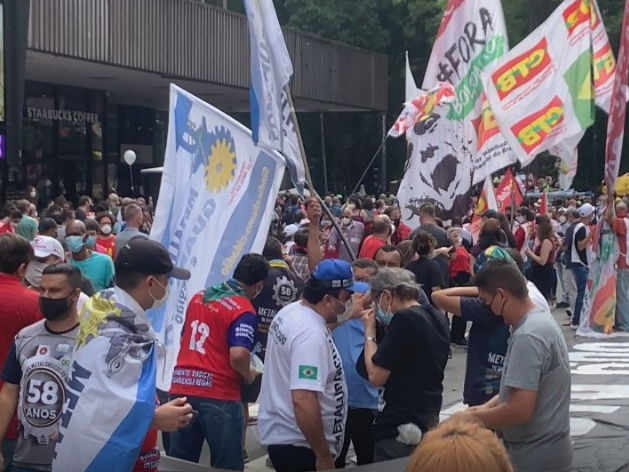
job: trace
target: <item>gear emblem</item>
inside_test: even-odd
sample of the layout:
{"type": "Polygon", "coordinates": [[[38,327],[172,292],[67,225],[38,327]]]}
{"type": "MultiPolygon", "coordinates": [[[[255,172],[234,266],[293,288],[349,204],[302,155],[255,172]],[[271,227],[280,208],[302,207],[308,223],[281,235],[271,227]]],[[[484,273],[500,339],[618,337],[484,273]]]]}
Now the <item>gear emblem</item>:
{"type": "Polygon", "coordinates": [[[273,299],[277,305],[283,307],[295,301],[296,300],[297,290],[294,282],[286,277],[287,276],[277,277],[276,282],[273,286],[273,299]]]}
{"type": "Polygon", "coordinates": [[[216,141],[211,145],[208,162],[205,168],[206,172],[205,179],[208,190],[211,192],[217,193],[228,186],[235,177],[237,162],[233,139],[230,133],[223,128],[217,130],[216,141]]]}

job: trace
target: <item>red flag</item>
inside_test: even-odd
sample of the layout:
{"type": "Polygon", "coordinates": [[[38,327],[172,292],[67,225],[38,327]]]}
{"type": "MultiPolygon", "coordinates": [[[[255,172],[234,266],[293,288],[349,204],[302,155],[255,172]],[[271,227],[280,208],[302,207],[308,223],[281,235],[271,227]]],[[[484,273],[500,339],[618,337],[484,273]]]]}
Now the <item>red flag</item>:
{"type": "Polygon", "coordinates": [[[482,216],[488,209],[497,210],[498,208],[491,176],[490,175],[486,177],[483,188],[479,197],[473,217],[472,216],[471,231],[474,242],[477,242],[482,226],[482,216]]]}
{"type": "Polygon", "coordinates": [[[540,207],[539,212],[540,215],[548,215],[549,213],[548,203],[547,198],[547,194],[545,190],[542,194],[540,207]]]}
{"type": "Polygon", "coordinates": [[[510,208],[512,204],[519,208],[524,199],[520,187],[514,177],[509,167],[496,190],[496,198],[498,210],[503,213],[510,208]]]}
{"type": "Polygon", "coordinates": [[[615,189],[620,167],[620,164],[626,112],[626,103],[629,69],[629,0],[626,0],[618,55],[618,59],[612,94],[607,133],[605,175],[605,182],[608,189],[615,189]]]}

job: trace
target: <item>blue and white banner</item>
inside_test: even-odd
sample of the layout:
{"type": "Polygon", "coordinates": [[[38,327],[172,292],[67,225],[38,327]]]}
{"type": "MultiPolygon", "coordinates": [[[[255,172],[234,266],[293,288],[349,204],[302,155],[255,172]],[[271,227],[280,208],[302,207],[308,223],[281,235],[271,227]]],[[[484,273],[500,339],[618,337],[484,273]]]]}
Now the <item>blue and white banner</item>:
{"type": "Polygon", "coordinates": [[[161,242],[167,248],[175,265],[189,269],[192,275],[189,281],[170,281],[170,297],[162,308],[150,312],[152,323],[159,339],[167,349],[165,364],[158,370],[158,388],[168,391],[177,355],[188,302],[195,293],[213,284],[229,279],[242,255],[252,252],[261,252],[266,241],[276,198],[284,174],[285,162],[279,154],[264,150],[254,144],[249,130],[227,115],[175,85],[170,86],[170,119],[163,174],[155,218],[150,237],[161,242]]]}
{"type": "Polygon", "coordinates": [[[300,149],[296,125],[296,116],[291,109],[287,93],[287,86],[293,73],[292,64],[272,0],[244,0],[249,25],[251,58],[251,80],[250,99],[253,140],[263,147],[281,152],[285,157],[291,180],[301,194],[305,184],[305,168],[300,149]]]}

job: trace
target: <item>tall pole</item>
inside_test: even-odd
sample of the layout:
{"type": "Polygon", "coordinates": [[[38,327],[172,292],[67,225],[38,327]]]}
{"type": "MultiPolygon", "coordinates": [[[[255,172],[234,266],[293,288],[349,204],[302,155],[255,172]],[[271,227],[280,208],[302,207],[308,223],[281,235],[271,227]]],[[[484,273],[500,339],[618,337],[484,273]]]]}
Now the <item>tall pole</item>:
{"type": "Polygon", "coordinates": [[[293,101],[291,92],[289,87],[287,84],[284,88],[287,98],[290,111],[294,121],[295,129],[299,146],[300,152],[305,169],[306,182],[308,186],[312,196],[318,200],[324,213],[326,213],[337,232],[342,242],[345,246],[352,260],[356,260],[356,256],[353,251],[343,232],[341,230],[338,224],[337,219],[331,212],[327,205],[322,200],[315,190],[312,180],[304,147],[293,101]]]}
{"type": "Polygon", "coordinates": [[[25,90],[25,82],[26,58],[29,24],[30,0],[3,0],[3,21],[4,25],[3,32],[4,64],[2,64],[2,89],[0,93],[4,93],[1,119],[6,127],[6,152],[7,164],[11,166],[19,166],[22,162],[21,156],[22,140],[22,120],[25,90]]]}
{"type": "Polygon", "coordinates": [[[324,120],[323,113],[320,113],[320,121],[321,143],[321,147],[323,167],[324,185],[324,193],[328,193],[328,185],[327,162],[325,141],[325,137],[324,120]]]}
{"type": "Polygon", "coordinates": [[[383,147],[382,145],[381,166],[380,172],[381,178],[381,193],[387,193],[387,153],[386,140],[387,136],[386,119],[386,113],[383,113],[381,118],[382,124],[382,139],[383,147]]]}

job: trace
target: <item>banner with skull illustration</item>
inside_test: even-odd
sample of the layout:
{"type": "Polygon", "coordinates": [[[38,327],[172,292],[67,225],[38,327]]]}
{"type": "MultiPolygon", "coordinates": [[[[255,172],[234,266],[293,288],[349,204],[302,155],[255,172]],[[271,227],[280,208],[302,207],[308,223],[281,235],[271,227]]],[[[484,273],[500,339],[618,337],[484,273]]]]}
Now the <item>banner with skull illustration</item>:
{"type": "Polygon", "coordinates": [[[488,175],[514,163],[516,158],[500,133],[483,91],[481,76],[482,71],[504,55],[508,49],[506,28],[500,0],[449,0],[429,61],[422,88],[429,91],[444,82],[453,86],[455,93],[451,103],[435,108],[430,118],[408,130],[406,135],[409,142],[405,172],[398,195],[404,218],[410,226],[416,227],[419,223],[417,216],[421,203],[434,203],[443,219],[465,215],[468,209],[469,195],[472,186],[483,181],[488,175]]]}
{"type": "MultiPolygon", "coordinates": [[[[473,184],[480,183],[489,175],[514,163],[515,156],[501,134],[483,91],[482,72],[493,66],[508,50],[508,43],[506,25],[500,0],[449,0],[429,61],[423,83],[423,89],[433,88],[438,82],[448,82],[454,86],[456,98],[445,116],[445,120],[456,122],[456,126],[461,128],[461,139],[469,149],[468,156],[459,155],[460,166],[466,166],[473,184]],[[463,162],[464,157],[472,162],[463,162]]],[[[434,132],[438,136],[445,139],[449,136],[440,131],[447,131],[448,126],[434,132]]],[[[465,191],[463,187],[459,186],[459,191],[465,191]]]]}

